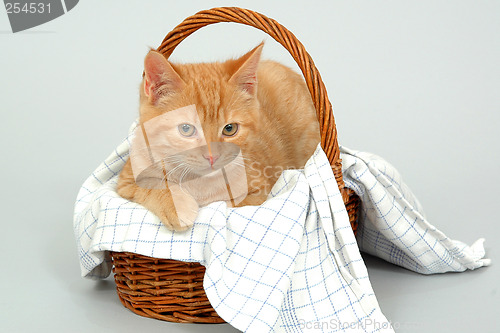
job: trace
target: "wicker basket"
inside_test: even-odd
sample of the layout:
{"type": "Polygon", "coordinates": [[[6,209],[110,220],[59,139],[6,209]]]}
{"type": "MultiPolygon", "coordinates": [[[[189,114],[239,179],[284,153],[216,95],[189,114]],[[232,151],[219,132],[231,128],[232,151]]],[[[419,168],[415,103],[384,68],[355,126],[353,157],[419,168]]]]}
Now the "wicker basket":
{"type": "MultiPolygon", "coordinates": [[[[153,258],[131,253],[111,252],[113,270],[119,298],[125,307],[142,316],[175,322],[208,323],[220,323],[225,322],[217,314],[210,304],[203,288],[204,267],[200,264],[153,258]]],[[[336,129],[331,105],[319,73],[306,50],[293,34],[274,20],[253,11],[232,7],[225,7],[202,11],[186,19],[167,35],[157,50],[168,58],[179,43],[191,34],[202,27],[219,22],[235,22],[255,27],[267,33],[287,49],[300,67],[315,105],[320,126],[322,147],[328,157],[348,212],[352,227],[355,233],[357,227],[356,216],[359,200],[352,190],[345,188],[342,177],[336,129]]]]}

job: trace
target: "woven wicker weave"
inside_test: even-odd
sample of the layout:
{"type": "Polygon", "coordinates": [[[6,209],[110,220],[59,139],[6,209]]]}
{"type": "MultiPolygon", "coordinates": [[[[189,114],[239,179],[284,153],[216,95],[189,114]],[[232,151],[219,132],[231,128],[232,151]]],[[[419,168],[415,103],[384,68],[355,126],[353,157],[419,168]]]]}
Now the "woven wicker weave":
{"type": "MultiPolygon", "coordinates": [[[[225,322],[217,314],[210,304],[203,288],[204,267],[197,263],[189,263],[171,260],[153,258],[131,253],[112,252],[113,269],[119,297],[124,305],[137,314],[148,317],[176,322],[217,323],[225,322]]],[[[274,20],[253,11],[232,7],[225,7],[202,11],[186,19],[167,35],[157,50],[168,58],[179,43],[195,31],[207,25],[222,22],[235,22],[255,27],[267,33],[287,49],[300,67],[315,105],[320,126],[322,147],[328,157],[348,212],[352,228],[356,231],[356,214],[360,199],[349,189],[345,188],[342,177],[336,129],[331,105],[319,73],[306,50],[293,34],[274,20]]]]}

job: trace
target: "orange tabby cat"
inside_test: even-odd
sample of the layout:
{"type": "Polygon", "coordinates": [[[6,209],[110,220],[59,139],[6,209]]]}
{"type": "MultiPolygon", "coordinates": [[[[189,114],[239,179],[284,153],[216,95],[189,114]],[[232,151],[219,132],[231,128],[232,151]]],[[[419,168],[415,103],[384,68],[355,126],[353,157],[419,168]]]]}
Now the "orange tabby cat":
{"type": "MultiPolygon", "coordinates": [[[[189,228],[195,220],[199,207],[223,198],[222,192],[227,191],[227,186],[215,178],[203,177],[208,169],[221,168],[236,156],[234,147],[241,149],[243,167],[247,195],[236,202],[236,206],[257,205],[265,201],[281,170],[293,168],[302,168],[320,141],[319,128],[314,107],[308,90],[302,77],[290,69],[276,62],[260,60],[263,43],[240,58],[220,63],[172,64],[161,53],[151,50],[145,58],[144,77],[140,90],[140,124],[152,124],[163,115],[191,106],[196,110],[200,128],[187,120],[179,125],[173,121],[168,121],[165,127],[153,134],[160,138],[163,133],[177,133],[163,140],[163,147],[183,145],[189,153],[177,155],[175,159],[166,158],[162,163],[164,181],[168,178],[168,188],[141,186],[134,174],[130,158],[120,174],[117,189],[118,195],[143,205],[156,215],[169,229],[182,230],[189,228]],[[193,182],[192,191],[182,191],[182,181],[201,179],[193,182]],[[198,141],[201,137],[207,143],[203,146],[186,143],[198,141]]],[[[235,203],[232,197],[227,203],[235,203]]]]}

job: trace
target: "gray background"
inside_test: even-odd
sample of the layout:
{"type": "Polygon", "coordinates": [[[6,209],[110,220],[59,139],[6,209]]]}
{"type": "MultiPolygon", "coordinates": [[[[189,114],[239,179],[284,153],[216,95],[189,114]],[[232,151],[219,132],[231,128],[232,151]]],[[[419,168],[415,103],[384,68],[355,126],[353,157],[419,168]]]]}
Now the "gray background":
{"type": "MultiPolygon", "coordinates": [[[[3,332],[132,332],[189,331],[230,332],[235,330],[227,325],[173,324],[136,316],[119,303],[112,279],[99,282],[81,279],[72,226],[73,205],[79,187],[86,178],[123,138],[137,113],[139,84],[143,60],[148,48],[158,46],[165,34],[184,18],[199,10],[222,5],[236,5],[260,11],[284,24],[304,43],[320,70],[334,106],[340,142],[348,147],[378,153],[396,166],[424,205],[429,220],[450,237],[470,243],[481,237],[486,237],[487,256],[493,260],[493,266],[465,273],[424,276],[391,265],[374,258],[366,258],[371,280],[383,312],[403,332],[497,332],[499,307],[499,219],[500,152],[499,113],[500,1],[248,1],[109,1],[85,0],[60,18],[25,32],[11,34],[6,12],[0,8],[0,77],[2,209],[1,221],[0,328],[3,332]]],[[[280,46],[256,30],[236,25],[219,24],[201,30],[181,44],[172,57],[185,62],[221,60],[241,54],[267,38],[264,56],[293,66],[293,61],[280,46]]]]}

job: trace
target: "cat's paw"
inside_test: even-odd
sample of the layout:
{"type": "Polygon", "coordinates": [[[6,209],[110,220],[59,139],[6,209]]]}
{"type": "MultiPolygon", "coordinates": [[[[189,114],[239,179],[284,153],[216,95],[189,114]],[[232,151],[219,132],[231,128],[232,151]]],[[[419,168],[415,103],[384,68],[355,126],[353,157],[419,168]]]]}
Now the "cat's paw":
{"type": "Polygon", "coordinates": [[[167,205],[161,214],[160,219],[166,227],[172,230],[181,231],[189,229],[193,224],[197,217],[199,209],[199,205],[192,196],[178,188],[170,188],[174,207],[167,205]]]}

